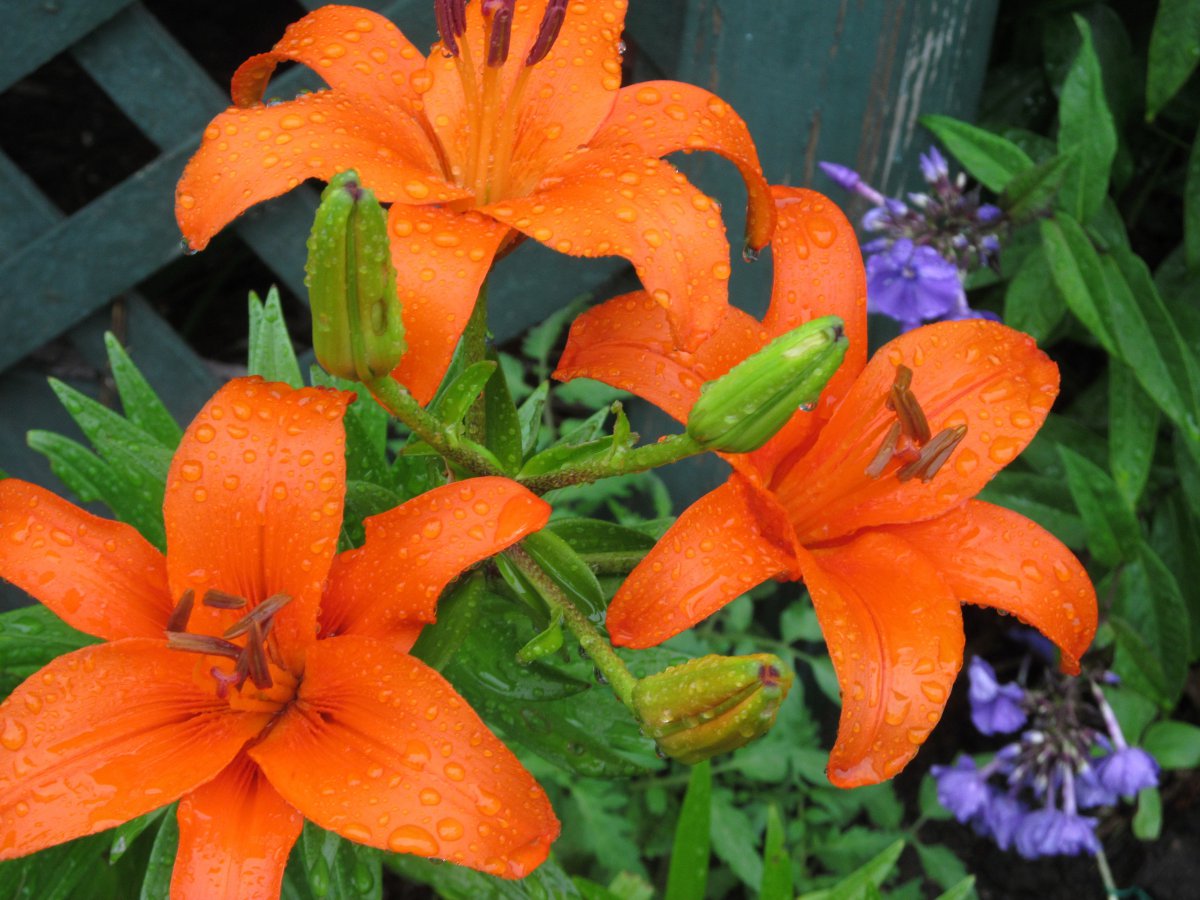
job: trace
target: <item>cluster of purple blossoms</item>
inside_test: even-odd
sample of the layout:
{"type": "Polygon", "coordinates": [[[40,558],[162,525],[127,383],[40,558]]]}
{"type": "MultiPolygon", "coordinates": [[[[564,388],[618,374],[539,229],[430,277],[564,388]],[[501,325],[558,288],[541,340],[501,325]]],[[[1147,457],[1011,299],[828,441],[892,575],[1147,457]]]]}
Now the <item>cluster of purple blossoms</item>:
{"type": "Polygon", "coordinates": [[[985,735],[1021,733],[983,766],[962,755],[950,766],[932,766],[939,802],[958,819],[1005,850],[1013,848],[1026,859],[1058,855],[1097,854],[1101,848],[1095,832],[1098,819],[1081,811],[1115,805],[1120,798],[1132,799],[1142,789],[1157,786],[1159,766],[1150,754],[1140,748],[1129,746],[1096,678],[1085,676],[1072,680],[1049,672],[1046,687],[1036,690],[1013,683],[1000,683],[991,665],[976,656],[969,666],[969,697],[973,725],[985,735]]]}
{"type": "Polygon", "coordinates": [[[963,173],[951,180],[947,161],[935,147],[920,157],[922,175],[930,188],[928,192],[908,194],[908,202],[884,196],[849,168],[834,163],[820,162],[821,169],[840,187],[866,199],[874,206],[862,217],[862,228],[879,236],[865,244],[869,310],[893,318],[906,330],[932,320],[997,317],[993,314],[969,308],[963,280],[973,269],[998,266],[1000,238],[1009,225],[1000,207],[980,202],[978,186],[968,191],[963,173]]]}

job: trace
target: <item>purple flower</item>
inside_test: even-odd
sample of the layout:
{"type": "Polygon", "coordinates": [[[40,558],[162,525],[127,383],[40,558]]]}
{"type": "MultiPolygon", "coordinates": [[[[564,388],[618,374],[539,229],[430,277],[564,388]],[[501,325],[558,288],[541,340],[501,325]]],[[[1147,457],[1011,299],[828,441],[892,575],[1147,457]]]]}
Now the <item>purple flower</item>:
{"type": "Polygon", "coordinates": [[[966,822],[978,813],[988,801],[991,790],[986,782],[987,772],[978,770],[971,757],[960,756],[952,766],[931,766],[931,773],[937,782],[937,797],[940,804],[953,814],[959,822],[966,822]]]}
{"type": "Polygon", "coordinates": [[[969,667],[969,696],[972,722],[979,731],[985,735],[1006,734],[1020,729],[1026,722],[1026,713],[1022,706],[1024,694],[1017,684],[999,684],[992,666],[979,657],[973,657],[969,667]]]}
{"type": "Polygon", "coordinates": [[[1108,790],[1115,794],[1131,799],[1142,789],[1157,786],[1159,767],[1155,759],[1142,748],[1126,746],[1102,758],[1097,765],[1097,772],[1100,783],[1108,790]]]}
{"type": "Polygon", "coordinates": [[[924,321],[943,317],[965,306],[965,297],[957,268],[938,254],[932,247],[915,245],[910,239],[898,239],[888,250],[869,256],[866,265],[869,304],[872,311],[881,313],[899,321],[907,327],[914,327],[924,321]]]}
{"type": "Polygon", "coordinates": [[[1086,763],[1081,770],[1074,776],[1074,789],[1076,802],[1079,808],[1087,809],[1099,806],[1110,806],[1115,804],[1117,800],[1117,795],[1103,784],[1094,766],[1086,763]]]}
{"type": "Polygon", "coordinates": [[[935,184],[940,180],[948,179],[949,175],[948,162],[936,148],[931,146],[928,154],[920,154],[919,159],[920,169],[923,177],[931,185],[935,184]]]}
{"type": "Polygon", "coordinates": [[[975,215],[977,221],[986,224],[992,224],[998,221],[1003,215],[1003,211],[998,207],[991,204],[981,204],[976,211],[975,215]]]}
{"type": "Polygon", "coordinates": [[[991,838],[1001,850],[1007,850],[1011,847],[1014,836],[1029,812],[1028,808],[1013,796],[1006,793],[994,792],[972,821],[975,831],[982,836],[991,838]]]}
{"type": "Polygon", "coordinates": [[[821,161],[818,167],[839,187],[848,191],[854,191],[862,181],[861,176],[852,169],[840,164],[821,161]]]}
{"type": "Polygon", "coordinates": [[[1100,846],[1095,834],[1096,819],[1050,808],[1046,808],[1029,814],[1021,822],[1015,831],[1015,845],[1019,854],[1026,859],[1057,855],[1076,855],[1084,852],[1093,854],[1099,851],[1100,846]]]}

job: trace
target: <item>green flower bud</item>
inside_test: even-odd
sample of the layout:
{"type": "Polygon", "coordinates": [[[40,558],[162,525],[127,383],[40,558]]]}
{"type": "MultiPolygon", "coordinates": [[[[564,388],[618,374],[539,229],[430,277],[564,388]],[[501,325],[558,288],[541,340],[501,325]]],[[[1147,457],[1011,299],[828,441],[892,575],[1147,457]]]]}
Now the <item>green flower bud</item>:
{"type": "Polygon", "coordinates": [[[334,376],[365,382],[389,374],[404,354],[405,344],[401,311],[387,233],[387,216],[369,189],[364,188],[353,170],[337,174],[324,189],[308,242],[307,278],[313,321],[313,342],[315,355],[322,366],[334,376]]]}
{"type": "Polygon", "coordinates": [[[762,447],[799,409],[811,408],[843,359],[849,342],[842,331],[842,320],[834,315],[815,319],[779,337],[740,363],[723,376],[706,384],[687,421],[687,433],[706,448],[731,453],[746,453],[762,447]]]}
{"type": "Polygon", "coordinates": [[[758,654],[738,657],[710,655],[695,659],[640,680],[632,692],[633,705],[646,733],[654,738],[664,753],[686,764],[694,764],[717,754],[734,750],[765,734],[774,722],[778,710],[792,683],[792,675],[773,654],[758,654]]]}

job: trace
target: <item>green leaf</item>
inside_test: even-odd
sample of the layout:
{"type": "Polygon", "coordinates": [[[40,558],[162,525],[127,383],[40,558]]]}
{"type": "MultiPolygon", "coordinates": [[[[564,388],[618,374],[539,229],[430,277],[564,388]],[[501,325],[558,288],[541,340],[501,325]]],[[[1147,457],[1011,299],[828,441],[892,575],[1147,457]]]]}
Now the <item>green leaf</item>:
{"type": "Polygon", "coordinates": [[[175,808],[173,805],[168,810],[156,835],[139,896],[141,900],[159,900],[169,896],[171,878],[177,854],[179,831],[175,808]]]}
{"type": "Polygon", "coordinates": [[[665,896],[665,900],[703,900],[707,883],[709,863],[712,779],[710,763],[706,761],[692,767],[687,790],[676,826],[665,896]]]}
{"type": "Polygon", "coordinates": [[[926,774],[922,779],[919,790],[918,801],[919,811],[922,818],[933,820],[946,820],[951,818],[953,814],[942,805],[937,797],[937,782],[930,774],[926,774]]]}
{"type": "Polygon", "coordinates": [[[1029,334],[1040,343],[1044,343],[1067,311],[1059,292],[1047,289],[1047,284],[1051,282],[1050,266],[1041,247],[1035,247],[1024,259],[1006,288],[1004,299],[1004,321],[1011,327],[1029,334]]]}
{"type": "Polygon", "coordinates": [[[346,433],[345,455],[348,479],[368,482],[390,488],[397,487],[397,478],[388,461],[387,444],[390,418],[386,411],[376,403],[364,385],[331,376],[318,366],[312,366],[310,370],[311,383],[315,386],[330,387],[356,394],[356,398],[347,408],[343,421],[346,433]]]}
{"type": "Polygon", "coordinates": [[[377,900],[382,896],[381,854],[372,848],[355,844],[310,822],[305,822],[298,844],[301,861],[308,878],[308,887],[314,897],[332,900],[349,900],[353,898],[371,898],[377,900]]]}
{"type": "Polygon", "coordinates": [[[553,519],[544,529],[567,541],[577,554],[596,572],[627,574],[655,543],[654,539],[643,532],[609,522],[584,518],[553,519]]]}
{"type": "Polygon", "coordinates": [[[550,622],[545,629],[531,639],[517,651],[516,659],[519,664],[526,665],[556,652],[562,648],[564,641],[562,624],[563,616],[561,609],[555,608],[552,613],[550,622]]]}
{"type": "Polygon", "coordinates": [[[815,611],[809,603],[797,601],[788,606],[780,616],[780,639],[789,644],[801,641],[814,643],[823,641],[823,635],[815,611]]]}
{"type": "Polygon", "coordinates": [[[255,292],[251,291],[248,299],[249,323],[248,372],[252,375],[258,375],[269,381],[283,382],[294,388],[303,387],[303,378],[284,319],[278,288],[271,286],[264,304],[255,292]]]}
{"type": "Polygon", "coordinates": [[[1118,360],[1111,360],[1108,370],[1109,424],[1109,463],[1116,486],[1129,508],[1135,509],[1148,479],[1156,445],[1159,420],[1158,409],[1138,384],[1130,369],[1118,360]]]}
{"type": "Polygon", "coordinates": [[[1112,670],[1140,690],[1149,689],[1149,696],[1165,710],[1171,709],[1180,696],[1187,676],[1189,631],[1189,616],[1175,578],[1147,544],[1140,543],[1135,561],[1126,566],[1120,574],[1116,599],[1109,622],[1117,633],[1117,652],[1112,670]]]}
{"type": "Polygon", "coordinates": [[[972,875],[965,878],[938,896],[935,900],[966,900],[971,897],[975,896],[975,876],[972,875]]]}
{"type": "Polygon", "coordinates": [[[1098,254],[1078,223],[1072,217],[1059,213],[1052,219],[1040,223],[1045,257],[1054,283],[1067,306],[1100,343],[1110,355],[1120,356],[1108,321],[1104,318],[1107,311],[1107,289],[1098,254]]]}
{"type": "Polygon", "coordinates": [[[586,840],[587,844],[597,858],[603,871],[614,876],[623,870],[632,870],[641,877],[647,874],[641,862],[641,854],[635,830],[629,798],[624,791],[614,790],[612,783],[591,779],[570,779],[568,783],[572,808],[565,817],[571,821],[571,830],[577,830],[586,840]]]}
{"type": "Polygon", "coordinates": [[[1088,531],[1088,548],[1096,559],[1108,566],[1115,566],[1120,560],[1133,558],[1140,542],[1140,525],[1108,474],[1085,458],[1061,444],[1058,451],[1066,472],[1068,485],[1088,531]]]}
{"type": "Polygon", "coordinates": [[[786,845],[786,830],[776,803],[770,803],[767,808],[766,834],[763,853],[763,875],[759,892],[760,900],[792,900],[794,896],[792,860],[786,845]]]}
{"type": "Polygon", "coordinates": [[[438,602],[436,623],[425,626],[410,652],[414,656],[440,672],[450,663],[476,624],[486,588],[486,580],[482,573],[476,572],[455,584],[438,602]]]}
{"type": "Polygon", "coordinates": [[[1146,88],[1146,118],[1152,121],[1190,77],[1200,59],[1200,0],[1160,0],[1150,40],[1146,88]]]}
{"type": "Polygon", "coordinates": [[[543,530],[529,535],[522,542],[522,546],[544,571],[568,596],[571,600],[596,622],[602,621],[606,607],[606,599],[594,572],[567,541],[550,531],[543,530]]]}
{"type": "Polygon", "coordinates": [[[543,322],[530,328],[523,339],[521,348],[524,355],[535,361],[539,379],[544,379],[549,373],[550,368],[549,361],[563,328],[573,320],[589,299],[587,295],[582,295],[573,299],[570,303],[547,316],[543,322]]]}
{"type": "MultiPolygon", "coordinates": [[[[1193,271],[1200,270],[1200,129],[1193,139],[1188,160],[1183,194],[1184,208],[1184,256],[1188,269],[1193,271]]],[[[1195,4],[1200,6],[1200,0],[1194,0],[1195,4]]]]}
{"type": "Polygon", "coordinates": [[[1136,839],[1147,842],[1157,840],[1161,834],[1162,826],[1162,801],[1160,791],[1156,788],[1148,788],[1140,791],[1137,800],[1137,808],[1132,823],[1132,829],[1136,839]]]}
{"type": "Polygon", "coordinates": [[[363,522],[366,518],[380,514],[400,505],[401,499],[390,489],[365,481],[351,480],[347,481],[342,526],[344,540],[339,546],[344,550],[361,546],[365,540],[365,530],[363,522]]]}
{"type": "Polygon", "coordinates": [[[29,856],[0,863],[0,896],[14,900],[65,900],[78,895],[75,890],[84,879],[94,877],[106,867],[102,855],[108,844],[108,835],[99,834],[85,837],[41,851],[29,856]]]}
{"type": "Polygon", "coordinates": [[[518,417],[520,424],[523,456],[527,456],[536,450],[543,423],[543,415],[549,392],[549,383],[543,380],[531,393],[518,410],[518,417]]]}
{"type": "Polygon", "coordinates": [[[1039,216],[1053,208],[1055,199],[1058,195],[1067,176],[1076,162],[1076,156],[1074,152],[1054,156],[1019,174],[1010,181],[1000,198],[999,204],[1017,225],[1039,216]]]}
{"type": "Polygon", "coordinates": [[[22,681],[58,657],[92,644],[99,643],[99,639],[70,627],[44,606],[34,605],[16,609],[0,614],[0,672],[9,680],[17,682],[22,681]]]}
{"type": "Polygon", "coordinates": [[[167,806],[135,818],[117,827],[110,832],[112,839],[109,852],[109,864],[115,864],[126,852],[134,841],[146,830],[157,823],[167,810],[167,806]]]}
{"type": "Polygon", "coordinates": [[[577,900],[583,896],[559,865],[551,858],[521,880],[503,879],[461,866],[404,854],[384,854],[383,861],[388,868],[409,881],[427,885],[443,900],[542,900],[577,900]]]}
{"type": "Polygon", "coordinates": [[[1103,75],[1094,47],[1090,26],[1082,16],[1075,15],[1074,19],[1082,40],[1079,51],[1064,81],[1060,96],[1058,146],[1060,154],[1074,154],[1074,164],[1063,183],[1060,195],[1063,207],[1085,223],[1098,211],[1107,195],[1111,167],[1117,151],[1117,132],[1104,94],[1103,75]]]}
{"type": "Polygon", "coordinates": [[[1019,174],[1033,167],[1033,161],[1019,146],[1005,138],[967,123],[943,115],[927,115],[920,118],[920,124],[930,130],[955,158],[959,160],[969,173],[991,191],[999,194],[1019,174]]]}
{"type": "Polygon", "coordinates": [[[1153,756],[1165,770],[1188,770],[1200,768],[1200,727],[1186,722],[1168,720],[1154,723],[1147,730],[1141,742],[1142,747],[1153,756]]]}
{"type": "Polygon", "coordinates": [[[561,443],[552,446],[530,458],[522,467],[517,477],[521,479],[528,479],[552,473],[566,467],[582,466],[603,461],[611,456],[616,445],[612,436],[577,444],[561,443]]]}
{"type": "Polygon", "coordinates": [[[760,886],[763,876],[762,860],[757,851],[759,835],[740,805],[734,799],[732,791],[716,788],[711,791],[710,820],[710,839],[713,853],[726,864],[748,889],[760,886]]]}
{"type": "Polygon", "coordinates": [[[799,900],[856,900],[871,896],[870,890],[879,888],[893,870],[905,845],[905,841],[901,838],[889,846],[860,868],[830,889],[802,894],[799,900]]]}
{"type": "Polygon", "coordinates": [[[968,872],[956,854],[947,847],[940,845],[926,845],[918,842],[915,846],[926,876],[940,887],[946,890],[968,878],[968,872]]]}
{"type": "Polygon", "coordinates": [[[128,355],[115,336],[106,331],[104,336],[109,364],[126,417],[167,449],[173,451],[179,445],[183,431],[128,355]]]}
{"type": "Polygon", "coordinates": [[[515,474],[521,467],[524,454],[522,424],[512,399],[502,367],[498,366],[484,388],[485,418],[485,444],[496,456],[506,473],[515,474]]]}
{"type": "Polygon", "coordinates": [[[469,366],[441,391],[431,405],[431,411],[446,424],[452,426],[461,422],[498,367],[498,363],[492,360],[482,360],[469,366]]]}

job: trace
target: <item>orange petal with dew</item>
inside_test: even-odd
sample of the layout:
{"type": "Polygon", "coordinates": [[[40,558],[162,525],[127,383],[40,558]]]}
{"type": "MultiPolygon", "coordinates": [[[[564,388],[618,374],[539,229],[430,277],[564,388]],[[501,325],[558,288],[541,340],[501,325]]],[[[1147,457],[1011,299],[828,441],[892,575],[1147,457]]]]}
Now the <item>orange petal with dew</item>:
{"type": "Polygon", "coordinates": [[[745,123],[727,102],[702,88],[676,81],[651,81],[632,85],[621,90],[607,118],[589,144],[592,148],[631,143],[637,144],[650,156],[663,156],[676,151],[711,151],[722,155],[737,167],[745,182],[749,196],[746,240],[751,247],[758,249],[769,243],[775,224],[776,210],[769,186],[763,175],[755,146],[745,123]]]}
{"type": "Polygon", "coordinates": [[[16,479],[0,479],[0,576],[33,596],[74,628],[108,640],[126,637],[164,637],[164,628],[174,605],[167,586],[166,565],[163,555],[127,524],[99,518],[39,487],[16,479]]]}
{"type": "Polygon", "coordinates": [[[667,163],[646,155],[634,144],[594,151],[584,150],[560,164],[530,196],[506,200],[480,209],[487,214],[562,253],[585,257],[620,256],[630,260],[648,294],[666,309],[675,341],[682,349],[694,350],[713,333],[728,310],[729,247],[716,206],[667,163]]]}
{"type": "Polygon", "coordinates": [[[299,390],[254,378],[240,378],[222,387],[189,425],[169,471],[164,506],[168,553],[168,575],[173,597],[193,589],[196,602],[188,631],[217,635],[249,609],[276,594],[287,594],[292,600],[275,616],[272,634],[293,673],[302,671],[303,646],[315,639],[318,606],[340,532],[346,483],[343,415],[351,394],[312,387],[299,390]],[[234,612],[204,607],[202,597],[211,588],[247,599],[249,607],[234,612]]]}
{"type": "Polygon", "coordinates": [[[185,238],[192,248],[201,251],[222,227],[253,205],[289,191],[308,178],[327,180],[343,170],[356,169],[364,185],[372,189],[380,201],[420,204],[446,202],[470,194],[442,180],[434,148],[413,119],[397,114],[397,108],[363,94],[348,98],[326,90],[278,104],[228,109],[212,120],[195,155],[190,160],[176,189],[176,217],[185,238]]]}
{"type": "Polygon", "coordinates": [[[980,501],[971,501],[932,520],[888,529],[936,563],[941,576],[961,602],[993,607],[1013,615],[1038,630],[1061,649],[1063,671],[1078,675],[1080,658],[1090,644],[1097,626],[1097,603],[1095,590],[1085,569],[1071,551],[1045,529],[1020,514],[980,501]]]}
{"type": "Polygon", "coordinates": [[[1029,336],[988,320],[968,320],[931,324],[902,335],[877,351],[846,395],[811,449],[785,473],[786,461],[776,475],[776,491],[804,544],[844,536],[864,527],[920,521],[939,515],[973,496],[1028,445],[1048,413],[1058,390],[1058,369],[1029,336]],[[897,415],[884,404],[900,364],[913,370],[911,389],[926,415],[932,434],[965,424],[967,433],[930,481],[898,478],[901,460],[891,461],[877,478],[866,474],[897,415]]]}
{"type": "Polygon", "coordinates": [[[10,859],[117,825],[169,803],[217,775],[270,720],[269,713],[234,713],[226,701],[218,700],[199,656],[168,650],[162,640],[131,638],[87,647],[58,658],[20,685],[0,707],[0,859],[10,859]]]}
{"type": "Polygon", "coordinates": [[[405,642],[411,638],[411,625],[435,621],[437,600],[447,584],[471,566],[499,552],[547,523],[550,506],[513,480],[484,476],[438,487],[384,513],[365,519],[366,541],[361,548],[338,555],[331,570],[321,614],[322,634],[360,634],[385,639],[395,634],[405,642]]]}
{"type": "Polygon", "coordinates": [[[732,306],[718,328],[693,354],[676,351],[666,311],[643,291],[620,296],[588,310],[571,323],[568,341],[553,377],[563,381],[587,377],[633,393],[654,404],[681,422],[685,422],[704,382],[720,377],[745,357],[759,350],[766,342],[766,332],[753,317],[732,306]]]}
{"type": "Polygon", "coordinates": [[[299,695],[262,741],[248,751],[283,797],[316,824],[357,842],[394,851],[447,860],[509,879],[523,877],[543,861],[560,828],[544,792],[513,755],[437,672],[411,656],[395,653],[389,643],[350,635],[320,641],[311,649],[299,695]]]}
{"type": "Polygon", "coordinates": [[[253,56],[239,67],[231,81],[234,106],[247,107],[262,101],[275,67],[282,62],[298,62],[312,69],[332,88],[342,93],[373,95],[409,110],[419,98],[420,74],[425,68],[425,58],[392,22],[370,10],[346,6],[326,6],[311,12],[288,27],[280,41],[269,52],[253,56]]]}
{"type": "Polygon", "coordinates": [[[392,376],[407,387],[421,404],[429,403],[442,380],[502,241],[511,233],[508,228],[476,212],[456,213],[441,207],[393,204],[389,211],[389,233],[393,263],[396,267],[407,349],[392,376]]]}
{"type": "Polygon", "coordinates": [[[960,605],[931,562],[909,544],[893,536],[870,531],[844,544],[811,552],[801,550],[798,557],[836,673],[842,695],[842,711],[827,774],[834,785],[846,788],[877,783],[895,776],[911,760],[939,720],[961,664],[964,641],[960,605]]]}
{"type": "Polygon", "coordinates": [[[278,897],[288,856],[303,827],[303,817],[280,797],[253,761],[243,752],[215,778],[181,799],[177,812],[179,844],[171,882],[171,897],[202,897],[206,900],[241,900],[248,897],[278,897]]]}
{"type": "Polygon", "coordinates": [[[609,606],[606,624],[614,644],[638,648],[654,646],[698,623],[753,587],[774,576],[798,574],[783,512],[736,474],[722,486],[704,496],[685,511],[628,577],[609,606]]]}

